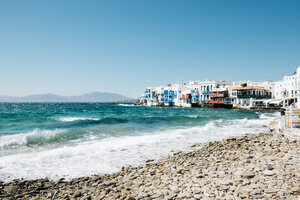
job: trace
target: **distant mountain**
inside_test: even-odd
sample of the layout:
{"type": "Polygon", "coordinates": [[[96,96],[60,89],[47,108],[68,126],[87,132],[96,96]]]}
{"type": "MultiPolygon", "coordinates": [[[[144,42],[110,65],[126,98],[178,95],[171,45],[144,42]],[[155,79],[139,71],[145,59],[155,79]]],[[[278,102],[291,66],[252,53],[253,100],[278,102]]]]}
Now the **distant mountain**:
{"type": "Polygon", "coordinates": [[[78,96],[61,96],[49,93],[47,94],[40,94],[32,95],[21,97],[4,96],[0,96],[0,102],[117,102],[127,100],[131,98],[129,98],[118,94],[110,93],[92,92],[94,93],[90,93],[78,96]]]}

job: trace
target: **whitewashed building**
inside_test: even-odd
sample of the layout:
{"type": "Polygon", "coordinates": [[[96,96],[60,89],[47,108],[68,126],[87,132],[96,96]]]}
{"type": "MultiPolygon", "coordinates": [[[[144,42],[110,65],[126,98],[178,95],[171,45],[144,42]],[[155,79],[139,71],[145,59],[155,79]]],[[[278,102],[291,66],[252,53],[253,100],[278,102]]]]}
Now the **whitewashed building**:
{"type": "Polygon", "coordinates": [[[298,105],[297,106],[299,109],[300,107],[299,98],[299,94],[300,84],[299,86],[300,78],[300,66],[299,66],[294,74],[290,75],[285,75],[283,78],[283,80],[278,81],[274,83],[274,98],[277,99],[283,100],[283,107],[286,107],[292,104],[298,105]]]}
{"type": "Polygon", "coordinates": [[[232,92],[233,106],[236,107],[244,107],[249,108],[256,107],[258,106],[254,104],[258,99],[260,103],[261,102],[262,102],[261,106],[264,107],[262,99],[270,99],[271,97],[271,91],[268,90],[263,87],[255,86],[249,86],[245,84],[246,85],[240,86],[236,86],[238,87],[233,88],[232,92]]]}
{"type": "Polygon", "coordinates": [[[232,84],[231,82],[225,81],[217,81],[208,80],[204,81],[193,81],[189,83],[189,87],[191,88],[192,98],[192,104],[196,104],[194,105],[201,104],[206,104],[210,103],[210,92],[218,88],[227,89],[231,88],[232,84]]]}
{"type": "Polygon", "coordinates": [[[215,91],[224,90],[228,91],[224,100],[224,104],[233,104],[233,106],[259,107],[268,108],[277,108],[281,106],[286,107],[292,105],[294,105],[300,108],[300,65],[293,75],[285,75],[282,80],[276,82],[268,81],[261,82],[245,81],[234,82],[222,81],[214,81],[210,80],[202,81],[192,81],[188,84],[184,83],[174,84],[170,84],[166,86],[154,87],[147,87],[142,98],[142,104],[150,106],[170,106],[187,107],[198,106],[204,104],[211,104],[210,99],[211,101],[210,92],[215,91]],[[247,88],[240,88],[245,87],[247,88]]]}

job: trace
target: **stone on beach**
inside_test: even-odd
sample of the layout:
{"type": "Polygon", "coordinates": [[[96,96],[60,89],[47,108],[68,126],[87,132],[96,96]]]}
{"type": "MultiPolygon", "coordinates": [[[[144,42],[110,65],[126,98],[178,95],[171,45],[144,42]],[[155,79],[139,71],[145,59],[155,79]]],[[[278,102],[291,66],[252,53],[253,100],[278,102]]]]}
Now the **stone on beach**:
{"type": "Polygon", "coordinates": [[[211,142],[199,145],[192,145],[192,147],[202,147],[191,152],[171,152],[173,156],[156,162],[150,158],[144,165],[136,167],[131,166],[123,167],[120,172],[101,176],[97,175],[87,177],[83,177],[67,181],[63,179],[57,182],[49,181],[48,179],[30,180],[16,180],[10,183],[0,183],[0,199],[78,199],[82,200],[97,199],[119,199],[126,200],[149,199],[250,199],[298,199],[300,196],[300,164],[299,160],[300,156],[300,149],[299,140],[295,139],[290,139],[281,134],[275,134],[271,133],[259,134],[260,135],[249,134],[237,137],[230,137],[221,141],[211,142]]]}

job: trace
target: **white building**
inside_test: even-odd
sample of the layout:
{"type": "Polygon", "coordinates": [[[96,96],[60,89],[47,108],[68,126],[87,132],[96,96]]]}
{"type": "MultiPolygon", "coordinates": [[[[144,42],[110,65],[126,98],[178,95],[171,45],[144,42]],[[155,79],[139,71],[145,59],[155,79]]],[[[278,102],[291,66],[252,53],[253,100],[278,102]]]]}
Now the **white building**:
{"type": "Polygon", "coordinates": [[[274,98],[283,100],[283,105],[284,107],[288,106],[292,104],[299,105],[296,107],[300,108],[299,96],[299,92],[300,86],[299,87],[300,75],[300,65],[297,69],[297,71],[292,75],[285,75],[282,80],[275,82],[274,87],[274,98]]]}
{"type": "Polygon", "coordinates": [[[236,87],[237,86],[242,86],[244,84],[248,85],[246,86],[251,86],[262,87],[270,91],[271,91],[272,95],[272,98],[276,98],[274,96],[274,92],[275,84],[276,82],[271,81],[257,82],[249,80],[247,81],[232,82],[234,83],[232,84],[236,87]]]}
{"type": "Polygon", "coordinates": [[[270,90],[263,88],[265,87],[246,85],[246,84],[242,86],[238,86],[234,88],[233,89],[232,93],[233,105],[235,107],[243,107],[248,108],[257,107],[254,102],[259,103],[257,102],[261,102],[263,103],[259,106],[264,106],[263,101],[264,103],[264,99],[270,99],[271,97],[271,91],[268,91],[270,90]]]}
{"type": "Polygon", "coordinates": [[[232,83],[225,81],[215,81],[207,80],[205,81],[193,81],[188,84],[184,83],[176,84],[170,84],[166,86],[154,87],[150,87],[146,88],[143,98],[144,105],[153,106],[171,106],[186,107],[197,106],[201,104],[206,104],[210,103],[210,91],[216,89],[221,88],[225,89],[232,88],[232,83]]]}
{"type": "Polygon", "coordinates": [[[191,90],[189,86],[182,82],[183,83],[177,84],[168,84],[167,86],[153,87],[147,87],[144,94],[142,99],[143,101],[142,103],[148,106],[170,106],[187,107],[191,107],[191,90]]]}
{"type": "Polygon", "coordinates": [[[195,104],[205,104],[210,103],[210,91],[212,91],[217,88],[227,89],[231,88],[232,84],[231,82],[225,81],[217,81],[207,80],[205,81],[193,81],[189,83],[189,87],[191,88],[192,98],[192,103],[195,104]]]}
{"type": "Polygon", "coordinates": [[[150,106],[171,106],[186,107],[197,106],[203,104],[210,104],[210,92],[215,90],[222,89],[228,90],[228,97],[225,101],[231,103],[237,106],[263,106],[267,108],[281,106],[286,107],[294,103],[300,109],[300,65],[293,75],[285,75],[282,80],[276,82],[268,81],[261,82],[245,81],[234,82],[205,80],[207,81],[192,81],[188,84],[184,83],[174,84],[170,84],[166,86],[154,87],[149,87],[146,89],[142,99],[143,104],[150,106]],[[243,87],[248,86],[248,88],[238,88],[239,86],[243,87]],[[241,98],[246,95],[250,97],[241,98]]]}
{"type": "Polygon", "coordinates": [[[191,107],[191,103],[189,99],[186,99],[186,95],[191,93],[190,89],[186,83],[182,82],[179,84],[173,84],[170,86],[170,90],[174,92],[173,99],[172,101],[174,106],[183,107],[191,107]]]}

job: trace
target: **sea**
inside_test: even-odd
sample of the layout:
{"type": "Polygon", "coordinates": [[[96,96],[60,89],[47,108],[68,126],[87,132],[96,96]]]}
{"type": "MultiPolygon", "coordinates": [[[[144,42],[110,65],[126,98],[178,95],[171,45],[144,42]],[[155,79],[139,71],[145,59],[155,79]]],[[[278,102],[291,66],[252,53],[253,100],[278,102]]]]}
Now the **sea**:
{"type": "Polygon", "coordinates": [[[172,152],[185,151],[191,151],[191,144],[220,140],[229,136],[237,136],[252,133],[268,132],[269,121],[279,116],[278,112],[247,110],[192,108],[135,106],[131,104],[105,103],[0,103],[0,181],[9,182],[15,179],[23,179],[27,180],[47,177],[52,180],[57,180],[64,178],[68,180],[78,177],[96,174],[100,175],[119,171],[124,166],[137,166],[149,159],[159,159],[172,156],[172,152]]]}

